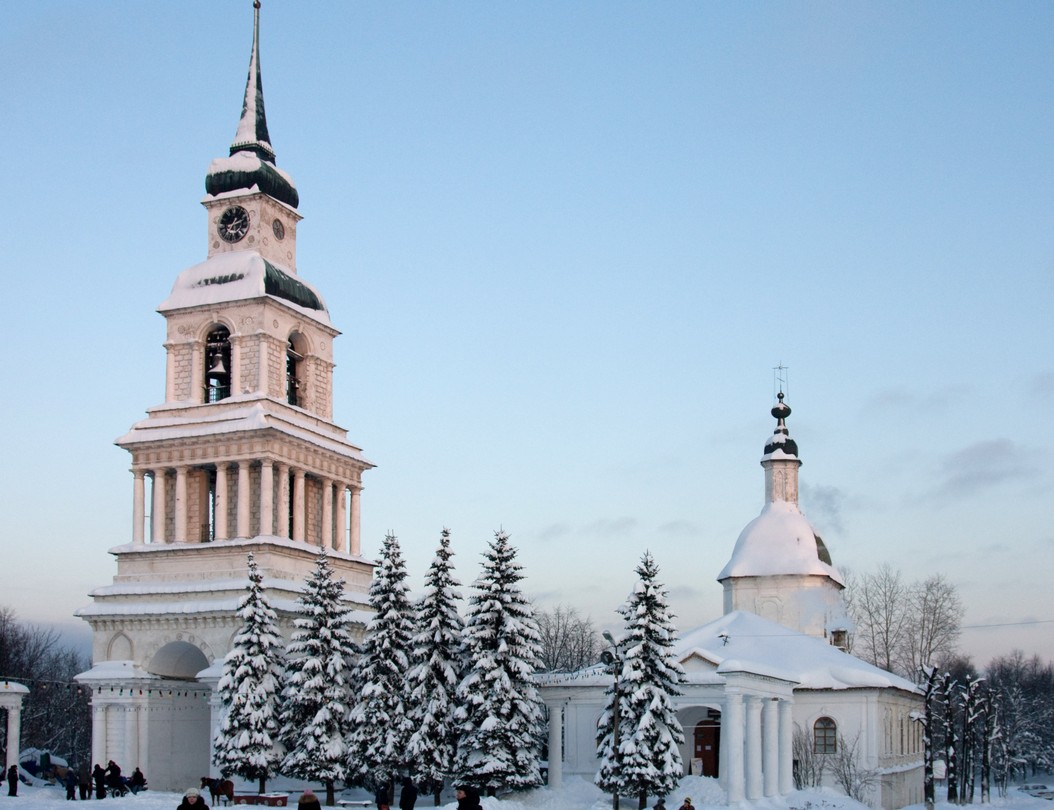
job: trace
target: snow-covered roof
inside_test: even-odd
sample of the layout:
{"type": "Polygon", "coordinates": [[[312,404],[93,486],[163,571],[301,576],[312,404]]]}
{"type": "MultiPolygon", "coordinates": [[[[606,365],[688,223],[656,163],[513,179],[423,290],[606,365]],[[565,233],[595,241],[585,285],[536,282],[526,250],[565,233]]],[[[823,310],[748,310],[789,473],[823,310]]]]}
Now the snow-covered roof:
{"type": "Polygon", "coordinates": [[[330,322],[327,309],[321,295],[313,286],[298,278],[293,271],[266,260],[255,250],[248,249],[218,254],[181,272],[175,282],[169,296],[157,309],[161,312],[254,299],[269,296],[280,300],[309,318],[329,326],[330,322]]]}
{"type": "Polygon", "coordinates": [[[158,677],[136,666],[132,660],[111,660],[94,663],[91,669],[74,677],[78,682],[93,681],[108,681],[114,679],[138,678],[147,679],[158,679],[158,677]]]}
{"type": "Polygon", "coordinates": [[[814,689],[893,688],[914,692],[919,691],[910,681],[883,670],[842,651],[820,639],[805,635],[746,611],[733,611],[716,620],[687,632],[678,639],[673,651],[681,662],[697,654],[714,663],[716,673],[747,672],[797,682],[797,688],[814,689]]]}
{"type": "MultiPolygon", "coordinates": [[[[302,415],[291,408],[277,412],[265,406],[256,394],[252,399],[239,406],[222,409],[211,407],[187,407],[184,402],[170,414],[163,408],[151,409],[149,418],[136,423],[129,432],[116,440],[116,444],[125,448],[138,443],[197,437],[210,437],[271,429],[370,467],[375,466],[362,455],[361,450],[337,435],[321,432],[319,420],[302,415]]],[[[236,396],[224,401],[234,404],[236,396]]]]}
{"type": "Polygon", "coordinates": [[[844,586],[842,575],[832,564],[820,537],[796,504],[784,501],[773,501],[766,504],[759,515],[744,528],[736,543],[729,561],[717,577],[719,582],[732,577],[795,575],[826,576],[844,586]]]}

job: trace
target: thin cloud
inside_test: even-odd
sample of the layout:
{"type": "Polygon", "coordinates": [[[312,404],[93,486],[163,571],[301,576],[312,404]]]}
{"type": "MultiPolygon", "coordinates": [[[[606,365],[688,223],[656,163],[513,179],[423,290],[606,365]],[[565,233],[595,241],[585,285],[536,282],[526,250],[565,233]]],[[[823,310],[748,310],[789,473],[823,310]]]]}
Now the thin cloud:
{"type": "Polygon", "coordinates": [[[1044,372],[1036,375],[1029,379],[1027,385],[1027,390],[1029,395],[1044,403],[1048,402],[1054,395],[1054,372],[1044,372]]]}
{"type": "Polygon", "coordinates": [[[635,529],[639,523],[634,517],[624,516],[613,519],[600,519],[586,525],[584,531],[589,534],[604,537],[624,537],[635,529]]]}
{"type": "Polygon", "coordinates": [[[699,536],[701,532],[699,526],[693,522],[688,520],[680,519],[665,523],[659,526],[657,530],[659,534],[678,537],[693,536],[699,536]]]}
{"type": "Polygon", "coordinates": [[[965,400],[970,392],[970,387],[964,384],[946,386],[935,391],[927,392],[916,391],[905,386],[897,386],[881,389],[866,402],[867,408],[890,412],[933,415],[933,413],[946,411],[956,403],[965,400]]]}
{"type": "Polygon", "coordinates": [[[563,537],[570,533],[570,526],[566,523],[554,523],[544,527],[536,534],[540,542],[549,542],[563,537]]]}
{"type": "Polygon", "coordinates": [[[938,464],[936,472],[937,483],[928,493],[924,493],[919,500],[933,500],[945,502],[966,498],[1009,482],[1024,480],[1036,475],[1038,471],[1031,461],[1026,449],[1005,438],[977,442],[945,456],[938,464]]]}

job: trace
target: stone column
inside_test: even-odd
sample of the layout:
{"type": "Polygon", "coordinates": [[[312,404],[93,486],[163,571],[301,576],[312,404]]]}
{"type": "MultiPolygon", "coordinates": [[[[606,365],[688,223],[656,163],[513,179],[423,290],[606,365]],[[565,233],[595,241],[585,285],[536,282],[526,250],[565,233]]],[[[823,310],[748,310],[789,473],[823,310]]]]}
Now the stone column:
{"type": "Polygon", "coordinates": [[[207,397],[205,389],[204,346],[202,342],[196,340],[191,347],[191,378],[190,382],[191,388],[187,400],[196,403],[202,403],[206,401],[207,397]]]}
{"type": "Polygon", "coordinates": [[[764,796],[771,797],[779,795],[779,778],[778,747],[779,737],[778,700],[774,698],[763,700],[762,713],[762,732],[763,736],[762,757],[762,764],[764,787],[764,796]]]}
{"type": "Polygon", "coordinates": [[[727,773],[726,788],[727,800],[730,805],[744,800],[744,744],[745,718],[742,695],[738,693],[728,693],[726,686],[726,706],[722,716],[722,735],[721,744],[723,750],[727,741],[728,749],[722,773],[727,773]]]}
{"type": "Polygon", "coordinates": [[[290,538],[289,515],[289,465],[278,463],[278,501],[277,528],[276,532],[279,537],[290,538]]]}
{"type": "Polygon", "coordinates": [[[187,485],[188,467],[179,465],[176,470],[174,513],[174,542],[187,542],[187,520],[188,514],[187,491],[187,485]]]}
{"type": "Polygon", "coordinates": [[[260,481],[260,529],[259,534],[269,536],[274,534],[273,508],[274,504],[274,484],[273,479],[274,465],[272,461],[266,459],[262,461],[260,481]]]}
{"type": "Polygon", "coordinates": [[[347,485],[342,482],[338,482],[336,486],[336,515],[335,519],[336,533],[334,540],[334,547],[338,550],[344,552],[348,552],[347,517],[346,507],[347,493],[347,485]]]}
{"type": "Polygon", "coordinates": [[[174,354],[175,344],[166,341],[164,345],[166,352],[166,370],[165,393],[165,400],[167,404],[176,400],[175,388],[175,358],[174,354]]]}
{"type": "Polygon", "coordinates": [[[230,349],[230,360],[231,368],[228,369],[230,385],[230,395],[233,396],[241,392],[242,386],[241,376],[242,368],[242,347],[243,337],[240,335],[230,335],[229,339],[230,349]]]}
{"type": "Polygon", "coordinates": [[[238,462],[237,503],[237,519],[236,536],[240,538],[249,538],[251,534],[250,522],[251,518],[251,509],[250,494],[251,490],[250,471],[250,461],[244,460],[238,462]]]}
{"type": "Polygon", "coordinates": [[[302,543],[305,539],[305,470],[298,469],[294,471],[293,494],[293,516],[292,540],[302,543]]]}
{"type": "Polygon", "coordinates": [[[562,747],[563,705],[549,705],[548,765],[549,769],[548,776],[548,784],[551,789],[559,788],[562,784],[562,760],[563,756],[562,747]]]}
{"type": "Polygon", "coordinates": [[[321,485],[322,507],[322,522],[320,540],[320,546],[328,551],[334,547],[333,540],[333,482],[329,480],[322,480],[321,485]]]}
{"type": "Polygon", "coordinates": [[[746,798],[751,801],[762,797],[762,757],[761,734],[761,700],[755,696],[748,696],[746,710],[747,717],[746,728],[745,764],[746,782],[746,798]]]}
{"type": "Polygon", "coordinates": [[[100,695],[96,694],[93,698],[92,705],[92,762],[97,763],[104,763],[108,761],[107,753],[108,745],[106,733],[106,721],[107,705],[103,703],[100,695]]]}
{"type": "Polygon", "coordinates": [[[788,700],[781,700],[779,704],[779,791],[781,795],[787,795],[794,789],[793,772],[793,725],[792,703],[788,700]]]}
{"type": "Polygon", "coordinates": [[[269,359],[268,344],[271,340],[271,338],[261,336],[261,338],[257,343],[257,364],[258,368],[257,391],[266,396],[270,396],[269,383],[269,359]]]}
{"type": "Polygon", "coordinates": [[[152,494],[153,498],[151,520],[151,544],[166,543],[165,532],[166,522],[165,469],[153,470],[153,479],[152,494]]]}
{"type": "Polygon", "coordinates": [[[133,521],[132,540],[134,545],[143,545],[145,541],[144,533],[145,513],[145,475],[143,470],[133,470],[133,521]]]}
{"type": "Polygon", "coordinates": [[[360,531],[360,502],[361,486],[351,486],[351,493],[350,516],[350,553],[357,556],[361,554],[360,531]]]}
{"type": "Polygon", "coordinates": [[[124,706],[124,722],[125,732],[123,761],[127,763],[131,763],[138,752],[138,738],[137,715],[136,709],[131,698],[128,703],[124,706]]]}
{"type": "Polygon", "coordinates": [[[5,680],[0,683],[0,708],[6,709],[7,713],[6,734],[7,743],[5,771],[19,762],[20,750],[21,722],[21,708],[24,697],[29,694],[29,689],[20,683],[5,680]]]}
{"type": "Polygon", "coordinates": [[[6,736],[7,742],[6,765],[8,769],[13,765],[17,765],[19,760],[20,752],[20,732],[21,706],[7,706],[7,723],[6,736]]]}
{"type": "Polygon", "coordinates": [[[216,474],[214,500],[214,540],[221,540],[229,539],[228,521],[229,503],[228,493],[229,489],[227,463],[219,462],[216,466],[216,474]]]}
{"type": "Polygon", "coordinates": [[[210,714],[209,751],[209,763],[215,762],[216,746],[215,742],[219,733],[225,713],[224,706],[220,695],[217,690],[218,680],[211,684],[211,692],[208,699],[210,714]]]}

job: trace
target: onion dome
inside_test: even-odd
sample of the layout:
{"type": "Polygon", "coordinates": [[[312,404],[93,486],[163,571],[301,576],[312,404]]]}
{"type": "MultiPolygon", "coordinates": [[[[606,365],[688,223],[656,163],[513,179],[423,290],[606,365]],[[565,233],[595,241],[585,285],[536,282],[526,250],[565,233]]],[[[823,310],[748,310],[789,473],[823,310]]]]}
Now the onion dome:
{"type": "Polygon", "coordinates": [[[783,455],[798,458],[798,448],[795,441],[790,437],[786,423],[786,419],[791,413],[791,409],[784,401],[784,394],[781,390],[778,395],[778,404],[771,409],[772,416],[777,419],[777,425],[773,435],[768,440],[764,448],[764,457],[770,457],[779,450],[783,455]]]}
{"type": "Polygon", "coordinates": [[[249,69],[241,116],[235,137],[230,149],[229,157],[213,160],[206,177],[206,190],[209,195],[216,196],[233,192],[258,190],[294,208],[298,206],[299,196],[290,176],[276,167],[275,154],[271,145],[266,121],[259,56],[259,21],[260,1],[254,2],[254,34],[249,69]]]}

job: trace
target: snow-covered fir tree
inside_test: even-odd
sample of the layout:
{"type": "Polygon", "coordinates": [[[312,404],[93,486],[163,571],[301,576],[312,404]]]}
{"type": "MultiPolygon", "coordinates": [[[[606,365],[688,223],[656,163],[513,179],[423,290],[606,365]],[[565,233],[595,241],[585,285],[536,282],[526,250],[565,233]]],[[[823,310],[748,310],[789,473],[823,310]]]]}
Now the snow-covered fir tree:
{"type": "Polygon", "coordinates": [[[685,681],[685,673],[672,654],[676,631],[663,587],[657,580],[658,568],[651,555],[646,553],[636,570],[639,580],[628,600],[619,610],[625,621],[625,635],[618,645],[615,665],[617,674],[607,693],[607,706],[598,724],[597,739],[600,766],[594,782],[604,790],[622,795],[638,796],[643,807],[648,795],[664,796],[671,792],[684,774],[679,748],[684,742],[683,730],[677,718],[671,697],[681,694],[677,687],[685,681]],[[618,719],[616,752],[615,745],[616,714],[618,719]]]}
{"type": "Polygon", "coordinates": [[[326,550],[321,548],[313,574],[305,583],[305,591],[298,599],[298,609],[290,644],[288,648],[280,717],[281,725],[280,738],[287,749],[281,768],[282,773],[326,785],[326,806],[334,805],[334,783],[343,779],[347,768],[347,747],[345,742],[352,691],[350,676],[357,652],[350,625],[350,610],[344,600],[344,583],[334,576],[326,550]]]}
{"type": "Polygon", "coordinates": [[[409,596],[406,567],[395,535],[387,534],[382,547],[381,556],[369,594],[369,601],[375,613],[367,626],[354,676],[357,693],[351,716],[351,730],[347,740],[349,776],[353,781],[374,788],[392,783],[396,774],[406,763],[408,743],[413,730],[407,704],[408,689],[406,679],[410,661],[410,652],[414,629],[413,611],[409,596]]]}
{"type": "Polygon", "coordinates": [[[506,533],[499,531],[485,554],[481,574],[474,584],[476,591],[469,599],[464,633],[469,669],[457,690],[459,707],[456,713],[461,735],[454,768],[459,780],[486,789],[492,796],[498,788],[517,790],[541,784],[539,765],[543,719],[539,697],[531,676],[539,666],[540,637],[531,605],[519,588],[522,567],[515,562],[516,551],[510,544],[506,533]]]}
{"type": "Polygon", "coordinates": [[[415,730],[410,739],[408,752],[412,778],[423,789],[432,791],[438,799],[445,779],[451,774],[458,736],[454,720],[457,687],[463,675],[465,656],[462,640],[463,622],[457,608],[461,596],[451,563],[450,532],[443,528],[439,546],[427,572],[424,593],[416,605],[417,631],[412,644],[412,667],[408,676],[410,692],[410,718],[415,730]]]}
{"type": "Polygon", "coordinates": [[[247,594],[239,604],[238,611],[243,625],[234,637],[233,648],[224,661],[223,672],[218,684],[218,693],[225,710],[223,721],[215,739],[214,762],[224,777],[236,775],[248,780],[258,780],[260,794],[264,792],[267,779],[275,773],[282,759],[282,753],[278,744],[277,694],[283,671],[282,641],[276,626],[277,615],[264,596],[262,578],[254,557],[251,552],[248,556],[248,579],[247,594]]]}

